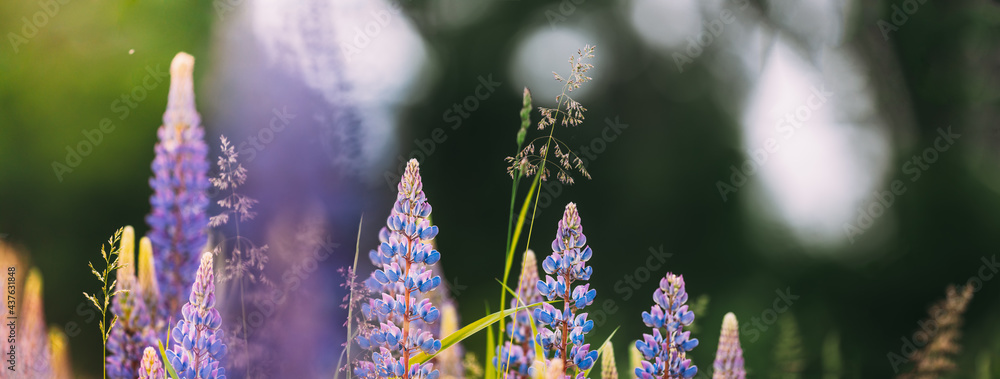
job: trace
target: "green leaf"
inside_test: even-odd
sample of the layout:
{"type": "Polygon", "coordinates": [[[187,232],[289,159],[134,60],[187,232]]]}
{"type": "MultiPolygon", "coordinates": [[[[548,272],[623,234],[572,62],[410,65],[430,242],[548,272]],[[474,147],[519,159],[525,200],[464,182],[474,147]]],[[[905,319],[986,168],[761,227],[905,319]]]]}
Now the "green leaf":
{"type": "MultiPolygon", "coordinates": [[[[511,242],[510,249],[507,253],[503,280],[502,285],[506,287],[513,261],[513,255],[522,232],[528,209],[536,189],[540,180],[534,180],[530,188],[522,206],[511,242]]],[[[506,292],[502,288],[501,292],[500,311],[504,310],[506,307],[505,301],[506,292]]],[[[505,326],[502,322],[499,328],[501,336],[505,326]]],[[[540,178],[540,174],[537,176],[540,178]]]]}
{"type": "MultiPolygon", "coordinates": [[[[169,362],[165,353],[165,350],[162,341],[158,340],[158,345],[164,367],[168,374],[172,379],[179,379],[179,377],[175,370],[169,362]]],[[[169,330],[168,332],[168,339],[169,337],[169,330]]]]}
{"type": "MultiPolygon", "coordinates": [[[[485,375],[485,379],[495,379],[498,375],[499,367],[490,367],[490,366],[495,358],[495,349],[496,343],[492,325],[487,326],[486,358],[484,363],[485,375]]],[[[489,306],[486,304],[486,311],[489,315],[489,306]]]]}
{"type": "MultiPolygon", "coordinates": [[[[614,330],[601,345],[603,347],[605,343],[606,344],[610,343],[610,342],[612,338],[616,333],[620,326],[614,329],[614,330]]],[[[598,357],[595,363],[600,361],[601,354],[604,352],[604,348],[598,350],[598,357]]],[[[589,377],[590,372],[593,368],[595,366],[591,366],[591,368],[585,371],[584,374],[585,377],[589,377]]]]}
{"type": "MultiPolygon", "coordinates": [[[[441,339],[442,347],[438,353],[464,340],[470,336],[516,312],[521,310],[525,310],[532,307],[540,306],[544,302],[540,302],[524,307],[518,307],[490,314],[478,320],[473,322],[445,337],[441,339]]],[[[420,353],[410,359],[410,364],[418,363],[422,364],[435,356],[420,353]]],[[[489,361],[485,363],[491,364],[489,361]]]]}
{"type": "MultiPolygon", "coordinates": [[[[535,362],[544,362],[544,352],[540,344],[533,344],[535,355],[534,353],[535,362]]],[[[538,334],[536,323],[534,322],[532,312],[528,311],[527,314],[529,319],[529,323],[531,328],[532,336],[537,336],[538,334]]],[[[522,298],[516,294],[517,293],[507,286],[502,284],[506,291],[510,292],[513,298],[517,299],[519,304],[521,304],[521,306],[525,306],[522,298]]]]}

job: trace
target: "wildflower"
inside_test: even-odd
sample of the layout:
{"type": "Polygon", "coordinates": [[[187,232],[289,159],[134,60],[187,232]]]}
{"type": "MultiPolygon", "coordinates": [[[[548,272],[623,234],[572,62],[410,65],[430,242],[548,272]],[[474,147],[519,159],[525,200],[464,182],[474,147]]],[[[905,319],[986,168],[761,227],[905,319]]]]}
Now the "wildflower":
{"type": "Polygon", "coordinates": [[[167,358],[180,377],[191,379],[225,379],[225,368],[221,367],[220,360],[225,356],[227,349],[223,341],[223,334],[220,329],[222,321],[221,316],[215,308],[215,291],[212,253],[207,252],[202,255],[194,283],[190,291],[189,302],[182,307],[183,317],[171,331],[174,344],[171,350],[166,351],[167,358]]]}
{"type": "MultiPolygon", "coordinates": [[[[494,362],[495,367],[498,363],[509,378],[525,379],[530,377],[529,369],[534,359],[534,351],[531,320],[527,310],[523,310],[516,313],[513,322],[508,324],[506,330],[508,340],[504,346],[500,346],[494,362]]],[[[542,301],[542,295],[538,292],[537,285],[539,279],[536,256],[531,249],[525,251],[517,289],[517,297],[511,300],[511,308],[538,303],[542,301]]]]}
{"type": "MultiPolygon", "coordinates": [[[[464,369],[462,365],[462,349],[456,344],[446,350],[441,352],[435,356],[435,364],[440,370],[442,379],[454,379],[464,377],[464,369]]],[[[441,315],[440,319],[438,336],[447,336],[457,331],[460,326],[458,313],[455,304],[450,301],[441,303],[440,309],[441,315]]]]}
{"type": "Polygon", "coordinates": [[[24,362],[25,371],[30,374],[26,377],[49,377],[51,373],[50,361],[51,355],[49,344],[49,338],[44,317],[42,277],[40,272],[36,269],[30,269],[24,288],[23,304],[18,318],[21,325],[17,332],[20,345],[16,347],[24,362]]]}
{"type": "Polygon", "coordinates": [[[153,327],[156,330],[160,329],[159,325],[166,317],[166,310],[160,304],[160,292],[156,277],[157,273],[156,264],[151,241],[148,237],[144,237],[139,241],[139,246],[137,276],[137,286],[140,294],[150,315],[157,321],[153,327]]]}
{"type": "Polygon", "coordinates": [[[60,329],[53,327],[49,327],[49,345],[51,353],[50,365],[53,378],[69,378],[74,377],[68,348],[69,343],[68,338],[60,329]]]}
{"type": "Polygon", "coordinates": [[[592,257],[592,251],[586,242],[576,205],[570,202],[566,207],[563,218],[559,221],[557,235],[552,244],[553,253],[543,261],[542,266],[547,275],[544,282],[539,280],[536,286],[538,291],[549,300],[563,299],[563,310],[559,311],[550,304],[546,303],[534,310],[534,318],[540,325],[536,340],[553,359],[563,359],[566,374],[575,369],[581,371],[590,369],[596,361],[598,352],[589,350],[590,345],[584,343],[584,335],[593,329],[595,323],[587,318],[587,313],[576,312],[592,304],[596,296],[596,290],[589,289],[589,283],[572,287],[575,281],[586,281],[590,279],[593,269],[585,264],[592,257]]]}
{"type": "Polygon", "coordinates": [[[612,345],[609,340],[602,346],[603,352],[601,355],[602,361],[602,373],[601,375],[602,379],[618,379],[618,373],[614,355],[614,350],[612,345]]]}
{"type": "Polygon", "coordinates": [[[166,302],[166,314],[176,314],[181,306],[179,300],[193,281],[198,265],[198,255],[208,240],[205,230],[207,223],[205,212],[208,202],[207,191],[209,184],[207,174],[208,164],[206,159],[207,147],[203,140],[204,132],[200,124],[200,117],[195,108],[192,73],[195,58],[185,53],[178,53],[170,64],[171,81],[166,112],[163,117],[163,124],[158,131],[159,141],[155,147],[156,156],[152,164],[153,177],[148,181],[154,192],[150,199],[152,209],[146,220],[150,227],[149,237],[157,253],[158,280],[166,302]]]}
{"type": "Polygon", "coordinates": [[[561,379],[565,378],[565,366],[564,362],[561,358],[557,358],[551,360],[547,366],[544,373],[544,379],[561,379]]]}
{"type": "Polygon", "coordinates": [[[634,369],[636,376],[643,379],[662,378],[672,379],[691,378],[697,373],[697,369],[685,355],[698,345],[698,340],[690,338],[690,332],[682,330],[694,321],[695,314],[688,310],[686,303],[688,299],[683,276],[668,273],[659,283],[659,287],[654,293],[653,298],[655,303],[649,312],[643,312],[642,317],[644,324],[653,329],[653,334],[643,334],[643,340],[637,341],[635,345],[645,360],[641,363],[642,367],[634,369]]]}
{"type": "Polygon", "coordinates": [[[146,347],[144,351],[138,375],[138,379],[161,379],[165,377],[165,371],[159,356],[153,347],[146,347]]]}
{"type": "Polygon", "coordinates": [[[418,295],[427,293],[440,285],[441,279],[428,268],[440,260],[440,253],[432,248],[431,241],[438,233],[438,228],[428,223],[432,208],[424,195],[417,160],[410,160],[398,186],[398,195],[387,222],[387,228],[380,233],[381,245],[369,256],[380,269],[376,270],[368,282],[370,286],[379,288],[381,293],[373,296],[369,303],[362,306],[362,311],[368,319],[377,319],[380,325],[362,331],[356,340],[362,348],[373,350],[371,361],[360,362],[355,365],[355,374],[364,378],[401,377],[405,379],[416,378],[436,379],[440,374],[430,363],[410,365],[410,357],[419,351],[434,355],[441,347],[441,342],[421,326],[437,322],[441,312],[426,298],[418,299],[418,295]]]}
{"type": "Polygon", "coordinates": [[[725,314],[721,331],[719,343],[714,364],[714,368],[713,379],[744,379],[746,375],[744,364],[743,352],[740,344],[738,331],[739,325],[736,316],[732,312],[725,314]]]}
{"type": "Polygon", "coordinates": [[[155,343],[156,339],[151,324],[150,315],[147,310],[145,302],[138,288],[138,283],[135,272],[134,231],[131,226],[126,226],[123,230],[120,246],[121,268],[117,270],[117,286],[123,291],[113,298],[112,313],[118,316],[117,327],[112,328],[107,348],[109,354],[105,363],[108,377],[116,379],[134,379],[142,358],[141,351],[143,347],[155,343]]]}

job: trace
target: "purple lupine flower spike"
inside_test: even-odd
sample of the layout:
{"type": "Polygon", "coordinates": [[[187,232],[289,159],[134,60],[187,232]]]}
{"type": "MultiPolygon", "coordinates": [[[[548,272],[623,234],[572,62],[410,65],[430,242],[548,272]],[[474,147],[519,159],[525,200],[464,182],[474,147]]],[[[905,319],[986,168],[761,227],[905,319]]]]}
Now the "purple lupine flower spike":
{"type": "Polygon", "coordinates": [[[212,253],[207,252],[202,255],[194,283],[191,289],[188,303],[183,306],[182,311],[183,317],[172,330],[171,335],[174,343],[171,350],[166,351],[168,360],[181,378],[196,379],[225,379],[225,368],[221,366],[220,360],[225,356],[227,349],[223,341],[223,333],[221,329],[222,317],[215,308],[215,291],[212,253]]]}
{"type": "Polygon", "coordinates": [[[107,377],[115,379],[134,379],[142,361],[142,348],[154,344],[156,340],[153,331],[150,316],[136,277],[134,230],[131,226],[125,226],[123,231],[120,243],[120,262],[124,267],[117,270],[117,284],[119,288],[126,291],[114,297],[112,305],[113,313],[118,316],[118,323],[111,331],[108,341],[108,356],[106,361],[107,377]]]}
{"type": "Polygon", "coordinates": [[[714,370],[713,379],[745,379],[746,374],[744,366],[743,352],[739,340],[739,335],[738,331],[739,325],[736,316],[731,312],[725,315],[721,331],[720,339],[714,364],[714,370]]]}
{"type": "Polygon", "coordinates": [[[138,374],[138,379],[161,379],[165,378],[165,370],[159,355],[153,347],[146,347],[144,351],[138,374]]]}
{"type": "Polygon", "coordinates": [[[354,373],[363,378],[400,377],[406,379],[435,379],[441,374],[429,363],[422,364],[410,363],[410,358],[420,352],[432,355],[441,349],[441,343],[424,326],[437,322],[441,313],[425,295],[440,285],[441,278],[433,274],[430,267],[440,259],[440,253],[434,249],[431,242],[438,232],[438,227],[430,225],[429,218],[432,209],[424,194],[417,160],[410,160],[398,186],[398,195],[387,221],[387,227],[380,232],[380,246],[369,255],[378,268],[366,283],[375,293],[368,303],[362,306],[362,313],[370,320],[379,322],[377,327],[373,325],[363,330],[356,342],[363,348],[373,350],[371,361],[357,362],[354,373]]]}
{"type": "Polygon", "coordinates": [[[594,326],[594,322],[587,319],[587,313],[576,313],[581,309],[592,304],[596,296],[596,290],[590,289],[588,284],[573,286],[573,282],[589,280],[593,270],[586,264],[593,254],[586,242],[576,204],[570,202],[565,209],[563,217],[559,222],[556,238],[552,243],[553,253],[542,262],[543,269],[547,274],[544,281],[538,280],[536,289],[549,300],[563,299],[563,310],[559,310],[547,303],[534,310],[534,318],[540,325],[536,341],[543,347],[548,359],[563,359],[566,373],[591,369],[599,354],[596,350],[590,351],[590,344],[585,344],[584,337],[594,326]]]}
{"type": "Polygon", "coordinates": [[[207,241],[206,231],[207,219],[205,213],[208,203],[207,190],[209,186],[208,176],[207,147],[203,139],[204,132],[200,124],[200,117],[195,109],[193,86],[193,72],[194,58],[186,53],[178,53],[170,64],[171,81],[167,109],[163,117],[164,124],[158,130],[159,141],[155,147],[156,154],[152,166],[153,176],[149,182],[154,192],[150,199],[152,209],[146,220],[150,227],[149,236],[157,253],[157,281],[166,301],[165,309],[158,310],[158,317],[178,313],[183,295],[194,279],[193,275],[198,266],[198,256],[207,241]]]}
{"type": "Polygon", "coordinates": [[[641,362],[642,367],[636,368],[635,373],[638,378],[645,379],[662,378],[671,379],[692,378],[697,372],[697,368],[685,355],[698,345],[698,340],[690,337],[690,332],[682,329],[692,323],[695,316],[685,304],[688,298],[683,277],[669,272],[660,282],[659,287],[654,293],[653,298],[655,303],[649,312],[643,312],[642,317],[644,323],[653,329],[653,334],[643,334],[643,340],[637,341],[635,346],[646,360],[641,362]]]}

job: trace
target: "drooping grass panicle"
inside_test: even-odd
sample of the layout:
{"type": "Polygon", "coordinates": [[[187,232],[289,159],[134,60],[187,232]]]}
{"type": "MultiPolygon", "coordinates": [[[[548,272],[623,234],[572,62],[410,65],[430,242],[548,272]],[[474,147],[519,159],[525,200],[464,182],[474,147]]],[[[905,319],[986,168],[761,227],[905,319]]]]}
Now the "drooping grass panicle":
{"type": "Polygon", "coordinates": [[[150,199],[152,209],[146,220],[150,227],[149,236],[156,252],[158,281],[166,303],[166,314],[173,315],[180,311],[181,301],[192,282],[197,269],[199,256],[207,241],[206,227],[207,223],[206,210],[208,203],[207,190],[209,185],[208,176],[207,147],[203,139],[204,131],[200,124],[200,117],[195,107],[193,85],[194,58],[186,53],[177,53],[170,66],[171,81],[167,108],[158,132],[159,140],[155,147],[156,154],[152,166],[153,176],[149,182],[154,192],[150,199]]]}
{"type": "Polygon", "coordinates": [[[135,234],[132,226],[125,226],[123,230],[120,246],[120,260],[123,267],[117,270],[117,283],[122,292],[113,298],[112,310],[119,320],[117,327],[112,328],[107,344],[108,356],[105,363],[108,377],[115,379],[134,379],[139,368],[142,358],[142,348],[156,343],[155,333],[142,291],[138,283],[135,266],[135,234]]]}
{"type": "MultiPolygon", "coordinates": [[[[234,336],[242,337],[243,357],[234,361],[246,366],[246,376],[250,376],[251,365],[254,360],[250,352],[249,332],[246,307],[248,293],[247,284],[258,284],[270,288],[273,284],[267,277],[264,270],[269,258],[267,254],[268,245],[257,246],[249,239],[241,235],[240,222],[251,220],[257,215],[253,208],[258,201],[236,191],[247,181],[247,171],[239,161],[235,146],[231,144],[225,136],[220,136],[221,153],[217,160],[218,176],[210,178],[211,185],[225,195],[216,202],[222,209],[220,213],[210,218],[209,227],[217,228],[226,225],[231,219],[236,233],[231,239],[233,243],[233,249],[225,260],[224,270],[220,278],[223,282],[232,281],[239,291],[240,319],[233,331],[234,336]]],[[[259,294],[253,287],[250,295],[259,294]]]]}
{"type": "Polygon", "coordinates": [[[426,297],[427,292],[434,290],[441,284],[441,278],[433,274],[429,267],[439,261],[441,254],[432,248],[431,242],[438,232],[437,226],[430,225],[429,219],[432,209],[424,194],[417,160],[410,160],[398,186],[398,195],[387,221],[387,228],[380,233],[380,239],[385,239],[370,257],[379,269],[374,271],[368,283],[377,289],[378,294],[361,308],[368,320],[377,320],[379,326],[363,330],[356,340],[361,348],[373,350],[370,361],[360,361],[355,364],[355,375],[365,378],[401,377],[405,379],[417,378],[436,379],[440,374],[430,363],[410,365],[410,358],[418,352],[433,354],[441,349],[441,341],[420,326],[436,323],[440,317],[440,312],[426,297]],[[425,295],[424,299],[417,299],[420,294],[425,295]]]}
{"type": "Polygon", "coordinates": [[[642,340],[636,342],[635,346],[643,356],[642,367],[635,369],[635,376],[643,379],[662,378],[669,379],[692,378],[697,372],[697,367],[686,357],[687,353],[698,345],[698,340],[690,337],[690,331],[684,331],[685,327],[691,324],[695,317],[686,304],[688,297],[683,276],[668,273],[660,281],[659,286],[653,295],[654,304],[649,312],[643,312],[642,319],[645,325],[652,328],[652,334],[644,334],[642,340]]]}
{"type": "Polygon", "coordinates": [[[172,366],[182,378],[199,379],[224,379],[226,371],[220,361],[225,357],[227,350],[221,329],[222,317],[215,307],[215,288],[213,267],[214,259],[212,253],[206,252],[201,257],[195,280],[190,291],[189,301],[182,308],[182,317],[171,331],[173,342],[172,349],[166,352],[167,358],[172,366]]]}
{"type": "MultiPolygon", "coordinates": [[[[118,317],[109,307],[112,297],[130,292],[117,288],[117,279],[111,277],[112,272],[123,268],[120,262],[120,244],[124,228],[119,228],[107,242],[107,247],[102,245],[101,252],[104,265],[103,270],[99,271],[95,268],[92,262],[88,263],[93,275],[102,283],[101,291],[91,294],[84,292],[84,296],[100,311],[99,328],[101,333],[103,361],[107,361],[108,341],[111,333],[118,321],[118,317]],[[111,319],[107,321],[110,313],[111,319]]],[[[104,366],[103,377],[107,378],[107,366],[104,366]]]]}
{"type": "MultiPolygon", "coordinates": [[[[554,137],[554,127],[547,136],[536,138],[522,148],[519,143],[519,151],[515,156],[507,157],[508,173],[513,178],[541,174],[541,180],[547,180],[550,174],[549,163],[557,170],[557,179],[566,184],[574,183],[571,173],[574,169],[589,180],[590,176],[580,157],[566,144],[554,137]],[[554,160],[549,155],[550,151],[554,156],[554,160]]],[[[594,66],[588,61],[593,58],[594,46],[588,45],[569,58],[570,74],[565,78],[554,72],[554,79],[565,84],[562,91],[556,98],[556,108],[538,107],[541,117],[538,123],[538,130],[544,130],[557,124],[568,127],[582,124],[587,109],[569,95],[591,79],[587,74],[594,66]]],[[[523,141],[522,132],[518,132],[518,142],[523,141]]],[[[526,101],[530,101],[529,95],[526,89],[525,94],[526,101]]]]}
{"type": "Polygon", "coordinates": [[[909,358],[913,363],[911,370],[899,376],[900,379],[924,379],[944,377],[957,368],[954,357],[961,349],[959,342],[964,313],[973,295],[973,289],[971,285],[956,287],[952,285],[946,289],[946,298],[933,305],[929,311],[929,318],[921,325],[931,325],[931,328],[937,328],[932,332],[923,332],[929,334],[928,342],[909,358]]]}
{"type": "Polygon", "coordinates": [[[558,310],[549,303],[544,303],[542,307],[534,309],[534,318],[540,325],[536,341],[543,347],[547,359],[564,359],[565,374],[572,375],[590,369],[598,358],[598,352],[589,350],[590,345],[585,343],[585,335],[593,329],[595,323],[587,318],[587,313],[578,312],[592,304],[596,296],[596,290],[590,289],[589,284],[581,284],[574,286],[574,283],[589,280],[594,269],[586,264],[594,254],[587,244],[576,204],[570,202],[566,207],[562,218],[559,222],[556,237],[552,243],[552,253],[542,262],[542,268],[546,272],[545,281],[537,281],[537,289],[549,301],[562,299],[562,310],[558,310]]]}
{"type": "Polygon", "coordinates": [[[719,342],[713,367],[714,368],[713,379],[745,379],[746,374],[744,366],[743,350],[742,350],[739,339],[739,325],[735,315],[731,312],[724,316],[719,342]]]}

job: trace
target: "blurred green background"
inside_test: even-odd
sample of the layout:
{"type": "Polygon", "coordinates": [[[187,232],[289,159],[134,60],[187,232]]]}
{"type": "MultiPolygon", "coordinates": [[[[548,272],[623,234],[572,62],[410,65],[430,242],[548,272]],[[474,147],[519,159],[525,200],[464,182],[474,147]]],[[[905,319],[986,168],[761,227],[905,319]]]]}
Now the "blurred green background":
{"type": "MultiPolygon", "coordinates": [[[[594,256],[592,288],[598,289],[597,305],[610,298],[617,308],[592,335],[595,344],[620,325],[614,340],[623,372],[628,343],[646,331],[638,315],[649,308],[657,281],[667,270],[685,275],[692,300],[707,294],[712,299],[697,320],[700,345],[690,356],[703,370],[711,366],[723,314],[732,310],[743,324],[771,309],[778,289],[800,296],[778,320],[796,319],[802,337],[803,377],[823,376],[822,347],[829,336],[839,336],[843,367],[838,377],[888,377],[893,371],[886,354],[901,352],[901,338],[912,336],[930,304],[943,296],[946,284],[964,284],[1000,247],[998,116],[1000,105],[1000,4],[994,1],[925,2],[886,42],[878,27],[902,2],[882,1],[851,5],[838,44],[853,52],[875,98],[871,105],[890,144],[876,189],[885,189],[911,157],[934,143],[938,128],[952,125],[963,137],[913,185],[856,243],[812,243],[761,211],[773,206],[743,189],[722,202],[715,182],[729,178],[730,166],[746,160],[740,117],[731,110],[745,106],[752,81],[735,79],[713,63],[734,55],[723,42],[712,44],[680,73],[669,50],[648,44],[630,23],[637,1],[492,1],[470,6],[442,0],[405,2],[405,16],[424,41],[435,75],[418,83],[422,95],[397,108],[396,147],[374,164],[378,171],[395,169],[397,155],[405,156],[437,129],[450,124],[441,114],[472,94],[480,76],[491,75],[503,85],[476,110],[422,161],[425,189],[434,208],[443,266],[466,322],[481,317],[485,301],[495,310],[502,267],[510,185],[503,158],[513,154],[523,85],[536,91],[535,106],[554,106],[554,99],[537,94],[560,86],[552,80],[519,82],[515,58],[526,34],[566,26],[580,28],[598,39],[594,89],[581,100],[589,110],[584,125],[555,133],[570,146],[586,145],[600,137],[608,118],[629,125],[588,167],[594,179],[545,189],[553,204],[538,212],[531,247],[545,256],[564,203],[577,202],[594,256]],[[673,254],[626,298],[628,281],[645,267],[650,248],[673,254]],[[482,8],[471,23],[446,22],[451,9],[482,8]]],[[[172,56],[182,50],[197,56],[196,83],[212,82],[205,74],[226,51],[225,43],[253,42],[250,34],[221,41],[213,37],[233,27],[208,1],[67,1],[32,37],[14,47],[9,33],[21,33],[24,20],[42,9],[37,1],[0,2],[0,146],[0,231],[8,242],[23,248],[45,277],[45,308],[50,325],[81,321],[75,310],[83,299],[80,292],[98,286],[85,267],[115,228],[128,223],[144,234],[155,133],[166,103],[167,81],[157,85],[122,120],[114,102],[140,85],[150,69],[166,71],[172,56]],[[77,167],[57,178],[51,163],[65,161],[67,146],[76,146],[105,117],[116,125],[77,167]]],[[[974,377],[979,356],[992,357],[992,376],[1000,375],[1000,280],[986,281],[969,306],[956,377],[974,377]]],[[[785,34],[802,51],[817,51],[801,26],[833,15],[792,14],[792,22],[781,22],[787,1],[750,1],[756,23],[785,34]]],[[[374,207],[364,210],[369,220],[361,251],[375,244],[375,232],[394,197],[378,172],[351,177],[374,207]]],[[[775,323],[751,343],[745,331],[742,342],[751,378],[771,375],[779,332],[775,323]]],[[[69,340],[77,373],[99,374],[100,342],[95,325],[69,340]]],[[[210,147],[220,132],[212,108],[202,106],[210,147]]],[[[482,354],[480,335],[466,343],[467,350],[482,354]]],[[[330,286],[329,297],[340,299],[340,289],[330,286]]],[[[225,89],[213,88],[213,96],[228,96],[225,89]]],[[[662,23],[681,22],[664,13],[662,23]]],[[[583,46],[552,46],[569,52],[583,46]]],[[[328,165],[316,163],[315,171],[331,170],[328,165]]],[[[219,100],[202,94],[198,103],[219,100]]],[[[565,71],[564,64],[540,69],[565,71]]]]}

